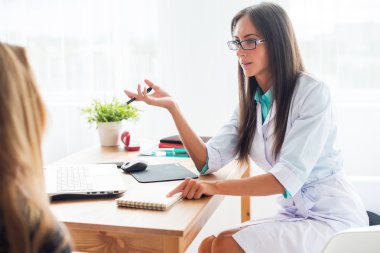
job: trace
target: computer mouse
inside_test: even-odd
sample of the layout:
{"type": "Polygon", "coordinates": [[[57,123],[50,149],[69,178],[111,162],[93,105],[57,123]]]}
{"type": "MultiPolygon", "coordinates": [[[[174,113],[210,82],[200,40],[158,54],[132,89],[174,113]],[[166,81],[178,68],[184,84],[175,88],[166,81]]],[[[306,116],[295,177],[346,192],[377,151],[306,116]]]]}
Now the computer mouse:
{"type": "Polygon", "coordinates": [[[122,165],[121,168],[124,172],[129,173],[133,172],[144,171],[148,166],[149,165],[145,162],[140,160],[136,160],[136,161],[127,162],[122,165]]]}

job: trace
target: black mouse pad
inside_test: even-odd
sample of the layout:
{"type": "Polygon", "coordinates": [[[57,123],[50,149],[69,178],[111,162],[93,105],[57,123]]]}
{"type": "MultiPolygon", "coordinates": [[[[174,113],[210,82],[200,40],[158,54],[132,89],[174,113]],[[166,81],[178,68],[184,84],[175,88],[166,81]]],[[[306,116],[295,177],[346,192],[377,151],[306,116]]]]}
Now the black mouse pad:
{"type": "Polygon", "coordinates": [[[197,175],[190,171],[185,167],[178,163],[172,163],[168,164],[164,164],[148,165],[145,171],[132,172],[131,174],[137,181],[141,183],[158,182],[166,181],[181,180],[189,177],[194,179],[199,177],[197,175]]]}

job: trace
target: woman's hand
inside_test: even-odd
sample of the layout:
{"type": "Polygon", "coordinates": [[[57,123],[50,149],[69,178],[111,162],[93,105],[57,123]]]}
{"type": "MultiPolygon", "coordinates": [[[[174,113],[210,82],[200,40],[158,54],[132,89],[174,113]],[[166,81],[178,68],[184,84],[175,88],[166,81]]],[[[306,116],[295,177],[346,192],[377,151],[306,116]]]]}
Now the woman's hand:
{"type": "Polygon", "coordinates": [[[217,194],[216,183],[217,182],[209,182],[197,180],[189,178],[186,178],[184,181],[167,195],[169,197],[177,193],[182,192],[182,196],[183,198],[192,199],[198,199],[202,197],[202,195],[208,195],[208,196],[217,194]]]}
{"type": "Polygon", "coordinates": [[[142,101],[150,105],[152,105],[169,109],[175,105],[175,103],[172,97],[165,91],[161,88],[150,81],[146,79],[143,81],[145,82],[147,86],[151,87],[153,89],[153,93],[148,95],[146,87],[142,90],[141,91],[141,86],[139,83],[138,86],[137,93],[132,92],[128,90],[124,90],[125,94],[130,98],[131,98],[135,97],[137,101],[142,101]]]}

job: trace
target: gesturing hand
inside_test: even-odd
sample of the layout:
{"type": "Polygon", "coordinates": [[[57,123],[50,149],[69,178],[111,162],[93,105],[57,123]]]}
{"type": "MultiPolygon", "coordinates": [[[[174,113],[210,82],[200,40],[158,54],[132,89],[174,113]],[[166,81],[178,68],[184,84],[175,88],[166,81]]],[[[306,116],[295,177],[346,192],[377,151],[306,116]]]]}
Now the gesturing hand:
{"type": "Polygon", "coordinates": [[[169,197],[177,193],[182,192],[182,196],[183,198],[192,199],[197,199],[201,198],[202,195],[214,195],[217,193],[216,190],[216,183],[214,182],[209,182],[191,179],[192,178],[186,178],[185,180],[167,195],[169,197]]]}
{"type": "Polygon", "coordinates": [[[145,86],[143,90],[141,90],[141,84],[138,84],[138,86],[137,93],[129,91],[130,90],[124,90],[125,94],[130,98],[131,98],[135,97],[137,101],[142,101],[150,105],[161,107],[168,109],[172,106],[174,105],[174,101],[172,97],[165,91],[161,88],[150,81],[146,79],[144,80],[145,84],[150,87],[154,90],[152,94],[148,94],[147,92],[147,88],[145,86]]]}

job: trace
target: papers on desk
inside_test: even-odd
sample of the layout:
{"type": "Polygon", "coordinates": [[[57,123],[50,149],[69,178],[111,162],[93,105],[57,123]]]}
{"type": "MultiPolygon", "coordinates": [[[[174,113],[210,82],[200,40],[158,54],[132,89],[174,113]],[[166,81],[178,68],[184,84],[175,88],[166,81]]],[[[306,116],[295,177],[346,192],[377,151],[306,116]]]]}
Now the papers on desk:
{"type": "Polygon", "coordinates": [[[189,157],[189,156],[186,149],[182,148],[158,148],[158,143],[153,143],[155,144],[150,143],[141,147],[140,151],[140,155],[147,156],[151,156],[170,157],[189,157]]]}
{"type": "Polygon", "coordinates": [[[140,151],[140,155],[147,156],[151,156],[154,151],[158,149],[158,144],[156,143],[143,143],[145,144],[141,145],[140,151]]]}
{"type": "Polygon", "coordinates": [[[145,209],[154,210],[158,210],[162,211],[166,210],[182,198],[181,192],[169,197],[165,196],[176,187],[164,185],[147,185],[145,184],[141,186],[138,186],[128,191],[123,197],[116,199],[116,202],[119,207],[125,207],[145,209]]]}

